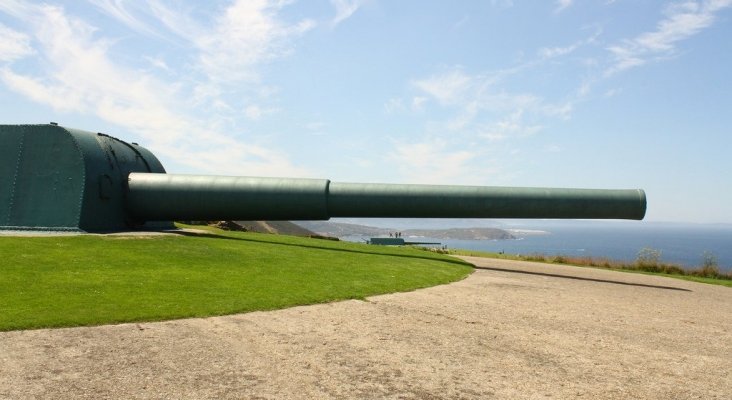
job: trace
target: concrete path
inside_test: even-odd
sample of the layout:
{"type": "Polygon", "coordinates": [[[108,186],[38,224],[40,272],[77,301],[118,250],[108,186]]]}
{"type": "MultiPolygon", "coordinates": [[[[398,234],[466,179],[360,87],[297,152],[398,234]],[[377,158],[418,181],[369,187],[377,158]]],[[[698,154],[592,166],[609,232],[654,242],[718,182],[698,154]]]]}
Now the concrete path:
{"type": "Polygon", "coordinates": [[[392,399],[575,398],[732,399],[732,289],[651,276],[522,262],[465,258],[481,268],[461,282],[408,293],[379,296],[363,301],[352,301],[222,317],[83,328],[5,332],[0,334],[0,399],[57,398],[167,398],[334,399],[355,398],[392,399]]]}

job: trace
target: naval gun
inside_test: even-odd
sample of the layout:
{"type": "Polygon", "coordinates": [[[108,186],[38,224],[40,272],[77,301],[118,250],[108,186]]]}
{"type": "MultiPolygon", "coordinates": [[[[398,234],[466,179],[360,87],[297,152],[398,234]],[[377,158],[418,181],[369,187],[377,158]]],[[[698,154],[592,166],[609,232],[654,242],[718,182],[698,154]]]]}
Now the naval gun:
{"type": "Polygon", "coordinates": [[[278,178],[168,174],[153,153],[136,143],[129,143],[106,134],[68,128],[53,123],[38,125],[0,125],[0,229],[102,232],[171,227],[174,220],[326,220],[333,217],[467,218],[643,219],[646,209],[646,194],[640,189],[586,189],[359,183],[344,183],[321,179],[278,178]]]}

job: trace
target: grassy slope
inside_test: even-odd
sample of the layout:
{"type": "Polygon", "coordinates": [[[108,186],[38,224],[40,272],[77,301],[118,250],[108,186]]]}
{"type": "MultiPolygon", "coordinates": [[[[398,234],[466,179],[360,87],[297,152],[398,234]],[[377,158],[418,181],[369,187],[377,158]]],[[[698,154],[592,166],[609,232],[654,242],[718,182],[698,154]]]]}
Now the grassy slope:
{"type": "Polygon", "coordinates": [[[145,321],[228,314],[363,297],[377,294],[411,290],[459,280],[471,272],[470,265],[445,256],[429,254],[419,250],[391,248],[284,236],[220,232],[215,235],[201,236],[166,235],[131,238],[112,236],[0,237],[0,330],[89,325],[133,321],[145,321]]]}
{"type": "Polygon", "coordinates": [[[726,279],[721,279],[689,275],[672,274],[657,272],[651,272],[634,269],[632,265],[627,265],[625,269],[619,264],[614,266],[606,267],[599,265],[585,265],[582,262],[587,260],[577,260],[577,262],[567,261],[569,262],[554,262],[551,257],[543,259],[533,259],[536,257],[545,258],[542,256],[519,257],[511,255],[488,252],[459,249],[450,249],[449,254],[488,258],[508,259],[517,260],[532,261],[574,266],[607,269],[624,272],[663,276],[679,279],[703,283],[719,285],[728,287],[732,287],[732,280],[726,279]]]}

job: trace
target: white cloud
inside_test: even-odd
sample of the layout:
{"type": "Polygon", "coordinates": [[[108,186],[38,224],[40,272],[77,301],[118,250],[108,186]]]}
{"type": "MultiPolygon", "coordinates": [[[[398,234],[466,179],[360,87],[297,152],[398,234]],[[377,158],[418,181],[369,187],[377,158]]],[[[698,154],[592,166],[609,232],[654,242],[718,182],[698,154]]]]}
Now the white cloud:
{"type": "Polygon", "coordinates": [[[509,8],[513,6],[515,1],[511,0],[491,0],[491,5],[495,7],[502,8],[509,8]]]}
{"type": "Polygon", "coordinates": [[[465,25],[470,19],[470,17],[469,15],[465,15],[453,24],[452,28],[455,29],[459,29],[465,25]]]}
{"type": "Polygon", "coordinates": [[[459,112],[443,124],[448,131],[456,132],[465,131],[474,121],[480,110],[479,109],[477,101],[474,101],[467,104],[457,111],[459,112]]]}
{"type": "Polygon", "coordinates": [[[24,34],[11,29],[0,23],[0,61],[8,62],[23,58],[30,55],[34,52],[30,44],[30,37],[24,34]]]}
{"type": "Polygon", "coordinates": [[[414,183],[433,183],[466,182],[475,181],[475,174],[471,167],[469,162],[476,157],[476,153],[466,150],[451,150],[446,141],[438,139],[419,142],[403,142],[395,143],[392,151],[388,156],[389,162],[396,166],[402,176],[414,183]]]}
{"type": "Polygon", "coordinates": [[[305,20],[293,25],[288,25],[278,19],[276,13],[282,5],[264,0],[238,0],[214,21],[215,29],[192,40],[200,51],[199,64],[211,81],[218,83],[253,80],[259,75],[253,67],[260,63],[286,54],[289,50],[286,39],[303,34],[316,24],[310,20],[305,20]]]}
{"type": "Polygon", "coordinates": [[[613,89],[606,90],[603,96],[607,98],[612,97],[613,97],[620,94],[623,91],[622,88],[611,88],[613,89]]]}
{"type": "Polygon", "coordinates": [[[140,7],[144,6],[145,2],[131,2],[123,0],[86,0],[96,7],[102,12],[118,20],[134,31],[147,35],[163,38],[161,34],[147,23],[137,16],[142,10],[139,10],[140,7]],[[138,11],[132,9],[138,8],[138,11]]]}
{"type": "Polygon", "coordinates": [[[0,3],[0,9],[6,13],[20,19],[27,15],[35,7],[28,2],[21,1],[17,0],[2,0],[0,3]]]}
{"type": "Polygon", "coordinates": [[[339,24],[353,15],[363,4],[363,0],[330,0],[331,4],[335,7],[336,11],[336,15],[331,22],[331,26],[333,27],[339,24]]]}
{"type": "MultiPolygon", "coordinates": [[[[47,76],[36,77],[5,71],[3,79],[7,85],[24,95],[63,111],[92,112],[106,116],[117,115],[122,119],[133,117],[124,125],[129,125],[131,120],[144,127],[160,125],[175,127],[181,118],[172,114],[161,99],[172,94],[165,85],[146,74],[117,67],[107,57],[108,41],[93,39],[94,28],[80,20],[67,17],[61,8],[42,5],[32,17],[35,25],[35,35],[39,45],[38,51],[43,58],[47,76]]],[[[163,137],[171,136],[166,132],[163,137]]]]}
{"type": "Polygon", "coordinates": [[[164,0],[149,0],[147,3],[149,8],[143,11],[149,13],[153,20],[175,36],[176,37],[184,40],[189,44],[194,42],[198,37],[207,34],[208,29],[200,24],[197,19],[190,17],[195,11],[190,8],[183,8],[180,3],[169,6],[165,4],[164,0]]]}
{"type": "Polygon", "coordinates": [[[569,54],[576,50],[578,47],[577,43],[572,45],[563,47],[545,47],[539,50],[539,56],[544,59],[547,59],[561,56],[569,54]]]}
{"type": "Polygon", "coordinates": [[[328,134],[326,130],[328,126],[327,123],[320,121],[312,121],[304,124],[304,129],[309,132],[310,135],[317,136],[324,136],[328,134]]]}
{"type": "Polygon", "coordinates": [[[532,107],[540,103],[540,99],[532,94],[522,93],[510,93],[497,87],[496,83],[505,76],[514,72],[499,71],[493,74],[484,74],[468,75],[459,68],[455,68],[449,71],[421,80],[412,81],[412,85],[430,98],[434,99],[443,107],[459,108],[465,115],[474,115],[481,111],[504,111],[532,107]]]}
{"type": "Polygon", "coordinates": [[[98,37],[95,27],[79,19],[67,15],[63,8],[44,5],[24,8],[22,17],[38,44],[35,50],[40,72],[25,69],[21,72],[6,66],[0,72],[0,80],[10,89],[36,102],[50,106],[59,111],[93,115],[136,133],[159,155],[170,157],[178,162],[207,172],[244,171],[248,174],[303,176],[308,173],[301,168],[295,168],[283,155],[260,146],[250,140],[242,140],[242,133],[221,127],[221,120],[214,116],[202,119],[193,119],[191,109],[195,104],[187,103],[186,88],[163,80],[148,72],[119,65],[113,62],[109,56],[111,41],[98,37]]]}
{"type": "Polygon", "coordinates": [[[573,4],[573,0],[557,0],[556,3],[556,7],[554,11],[556,13],[562,12],[564,10],[569,7],[573,4]]]}
{"type": "Polygon", "coordinates": [[[255,105],[250,105],[245,108],[245,115],[248,119],[253,120],[258,120],[262,116],[264,112],[263,111],[259,106],[255,105]]]}
{"type": "Polygon", "coordinates": [[[276,110],[272,108],[263,108],[255,104],[251,104],[244,109],[244,113],[245,117],[252,121],[256,121],[267,115],[272,114],[276,112],[276,110]]]}
{"type": "Polygon", "coordinates": [[[595,43],[603,31],[600,29],[596,29],[594,33],[588,37],[577,41],[569,45],[565,46],[543,47],[538,51],[539,61],[544,61],[573,53],[584,46],[590,45],[595,43]]]}
{"type": "Polygon", "coordinates": [[[282,5],[264,0],[239,0],[225,10],[224,14],[215,19],[215,29],[193,40],[200,52],[199,61],[201,67],[212,82],[225,82],[254,80],[258,75],[253,67],[260,63],[285,54],[289,51],[286,39],[300,35],[314,27],[315,23],[310,20],[304,20],[291,26],[278,19],[276,13],[282,5]]]}
{"type": "Polygon", "coordinates": [[[493,141],[505,140],[505,139],[513,137],[523,137],[535,134],[543,128],[539,125],[533,124],[526,124],[523,120],[524,110],[517,110],[505,118],[484,128],[479,134],[479,136],[493,141]]]}
{"type": "MultiPolygon", "coordinates": [[[[482,137],[494,140],[501,138],[520,136],[516,133],[530,134],[539,131],[541,124],[533,123],[520,127],[509,124],[511,116],[522,116],[535,120],[548,117],[566,120],[570,118],[577,100],[589,93],[591,82],[586,80],[582,83],[577,92],[565,97],[561,104],[556,104],[543,99],[532,93],[519,93],[506,89],[506,81],[517,75],[529,73],[560,57],[571,54],[584,47],[595,44],[603,30],[595,29],[594,33],[567,46],[544,47],[539,50],[536,57],[506,69],[469,75],[459,66],[428,77],[412,81],[412,86],[421,92],[420,110],[428,105],[427,100],[435,100],[436,104],[446,109],[458,110],[456,114],[449,118],[442,126],[448,131],[459,132],[465,131],[482,132],[482,137]]],[[[556,66],[562,64],[555,61],[556,66]]]]}
{"type": "Polygon", "coordinates": [[[420,112],[423,111],[425,103],[427,102],[428,98],[423,96],[414,96],[412,99],[412,106],[411,104],[412,111],[420,112]]]}
{"type": "Polygon", "coordinates": [[[163,59],[159,57],[153,57],[145,56],[144,58],[148,61],[149,61],[151,65],[167,72],[171,72],[171,69],[167,64],[164,59],[163,59]]]}
{"type": "Polygon", "coordinates": [[[535,120],[548,117],[567,119],[571,114],[572,108],[571,104],[554,105],[545,103],[541,98],[529,93],[510,93],[497,84],[508,74],[504,70],[494,74],[467,75],[459,67],[439,75],[434,75],[426,79],[413,81],[413,86],[422,92],[419,102],[420,110],[426,107],[429,99],[434,99],[437,105],[454,113],[439,124],[438,129],[442,135],[449,134],[471,135],[475,134],[479,137],[493,141],[514,137],[527,136],[537,132],[542,128],[539,123],[525,123],[524,119],[535,120]]]}
{"type": "Polygon", "coordinates": [[[289,2],[273,0],[235,0],[207,22],[191,16],[197,12],[194,5],[183,7],[179,4],[170,4],[163,0],[151,0],[147,2],[133,2],[122,0],[86,0],[93,4],[102,12],[116,19],[135,32],[160,39],[181,41],[183,45],[196,52],[195,68],[203,73],[209,85],[221,85],[232,82],[255,82],[259,76],[258,65],[287,54],[291,51],[289,40],[302,34],[316,26],[314,21],[305,19],[292,24],[285,22],[277,14],[289,2]]]}
{"type": "Polygon", "coordinates": [[[587,96],[591,92],[592,88],[593,81],[588,79],[584,79],[581,83],[579,87],[576,92],[577,96],[581,98],[587,96]]]}
{"type": "Polygon", "coordinates": [[[417,88],[436,99],[440,103],[444,105],[451,105],[461,103],[465,101],[465,97],[470,94],[469,91],[475,83],[473,78],[465,74],[459,69],[454,69],[444,74],[434,75],[426,79],[414,81],[413,85],[417,88]]]}
{"type": "Polygon", "coordinates": [[[48,85],[33,78],[26,76],[17,74],[8,68],[0,69],[0,79],[7,87],[16,92],[21,94],[34,101],[39,103],[46,104],[57,110],[65,112],[82,111],[86,109],[81,95],[69,88],[64,86],[48,85]]]}
{"type": "Polygon", "coordinates": [[[424,111],[424,109],[429,100],[429,98],[425,96],[418,96],[420,95],[411,97],[411,101],[400,98],[391,98],[384,103],[384,111],[388,114],[393,114],[404,113],[409,111],[418,113],[424,111]]]}
{"type": "Polygon", "coordinates": [[[546,115],[559,118],[564,120],[568,120],[571,116],[574,109],[574,105],[572,101],[568,101],[562,104],[556,104],[546,105],[543,107],[543,111],[546,115]]]}
{"type": "Polygon", "coordinates": [[[391,114],[403,112],[405,108],[403,100],[399,98],[391,98],[385,102],[384,106],[384,110],[387,114],[391,114]]]}
{"type": "Polygon", "coordinates": [[[607,48],[614,58],[612,65],[604,71],[606,76],[625,70],[642,65],[653,59],[672,55],[676,50],[677,43],[690,37],[711,26],[715,20],[717,12],[732,5],[732,0],[709,0],[705,1],[689,1],[671,5],[665,11],[665,18],[658,22],[655,30],[643,33],[632,39],[625,40],[621,43],[607,48]]]}

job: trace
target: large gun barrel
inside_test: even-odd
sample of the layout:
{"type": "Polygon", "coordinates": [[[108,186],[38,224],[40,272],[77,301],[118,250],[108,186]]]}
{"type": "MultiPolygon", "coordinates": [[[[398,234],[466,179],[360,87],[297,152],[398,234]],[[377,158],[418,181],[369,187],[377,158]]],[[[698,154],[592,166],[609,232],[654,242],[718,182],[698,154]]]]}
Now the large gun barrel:
{"type": "Polygon", "coordinates": [[[151,152],[135,143],[128,143],[108,135],[66,128],[53,124],[46,125],[0,125],[0,229],[110,231],[138,228],[171,226],[172,220],[323,220],[335,217],[491,218],[575,218],[598,219],[643,219],[646,209],[646,199],[643,190],[616,190],[500,187],[342,183],[319,179],[240,177],[167,174],[161,163],[151,152]]]}
{"type": "Polygon", "coordinates": [[[624,190],[494,187],[442,185],[343,183],[319,179],[267,178],[138,173],[130,173],[128,181],[127,207],[133,216],[142,220],[218,220],[223,219],[246,220],[324,220],[334,217],[464,218],[575,218],[598,219],[642,219],[645,213],[646,203],[644,191],[636,189],[624,190]]]}

